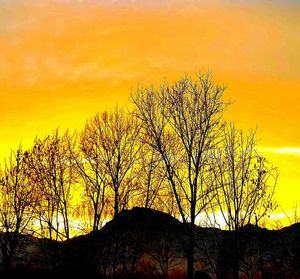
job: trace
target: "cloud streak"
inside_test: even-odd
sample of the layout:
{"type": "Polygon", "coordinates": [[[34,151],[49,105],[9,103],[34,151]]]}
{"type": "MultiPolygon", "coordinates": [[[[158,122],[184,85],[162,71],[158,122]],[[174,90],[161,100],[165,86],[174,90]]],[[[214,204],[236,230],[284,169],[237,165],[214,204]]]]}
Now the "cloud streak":
{"type": "Polygon", "coordinates": [[[267,147],[263,147],[258,149],[261,151],[266,152],[279,154],[286,155],[295,155],[300,156],[300,147],[283,147],[277,148],[267,147]]]}

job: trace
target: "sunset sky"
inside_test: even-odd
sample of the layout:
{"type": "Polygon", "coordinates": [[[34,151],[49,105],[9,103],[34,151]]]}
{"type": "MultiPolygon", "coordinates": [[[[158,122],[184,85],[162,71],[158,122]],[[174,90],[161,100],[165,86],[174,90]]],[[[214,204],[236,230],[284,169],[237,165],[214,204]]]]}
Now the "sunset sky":
{"type": "Polygon", "coordinates": [[[300,207],[300,82],[300,6],[299,1],[200,1],[181,1],[163,0],[149,1],[49,0],[0,0],[0,104],[1,110],[0,131],[0,157],[4,157],[21,143],[29,148],[35,136],[45,136],[57,127],[75,129],[81,129],[87,117],[116,105],[129,105],[129,92],[139,85],[160,84],[164,79],[173,80],[186,73],[192,75],[199,71],[211,70],[217,82],[228,85],[224,98],[235,100],[226,113],[226,119],[233,119],[241,129],[257,128],[258,146],[270,161],[279,168],[280,175],[277,190],[276,199],[286,212],[290,211],[297,202],[300,207]]]}

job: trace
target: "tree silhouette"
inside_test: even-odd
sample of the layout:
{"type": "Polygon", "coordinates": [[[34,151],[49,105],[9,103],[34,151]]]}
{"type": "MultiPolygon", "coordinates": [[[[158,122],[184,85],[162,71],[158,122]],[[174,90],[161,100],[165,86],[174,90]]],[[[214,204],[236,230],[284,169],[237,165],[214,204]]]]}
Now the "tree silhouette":
{"type": "Polygon", "coordinates": [[[138,158],[141,147],[139,140],[140,125],[137,120],[126,114],[123,109],[117,107],[111,112],[105,112],[101,114],[97,114],[86,123],[85,129],[82,135],[82,143],[93,139],[91,137],[96,137],[97,146],[94,146],[101,162],[103,170],[105,173],[105,181],[114,193],[113,203],[114,217],[118,214],[120,209],[127,206],[133,192],[133,181],[136,175],[135,169],[134,168],[138,158]]]}
{"type": "Polygon", "coordinates": [[[164,83],[159,90],[152,88],[144,89],[140,87],[132,97],[132,100],[135,105],[136,109],[135,113],[142,123],[143,127],[143,132],[145,141],[160,154],[166,170],[167,176],[178,206],[181,217],[186,226],[189,238],[188,245],[185,249],[187,254],[187,275],[189,279],[193,278],[194,268],[195,224],[195,220],[198,215],[206,206],[212,198],[213,189],[206,181],[208,166],[209,152],[215,145],[219,134],[220,120],[226,105],[221,99],[224,91],[224,87],[215,85],[210,75],[199,74],[196,80],[186,77],[183,78],[171,85],[164,83]]]}
{"type": "Polygon", "coordinates": [[[38,209],[40,225],[42,236],[46,236],[51,240],[61,240],[70,238],[70,220],[71,200],[73,196],[75,182],[77,178],[75,168],[75,164],[70,153],[71,140],[68,132],[60,136],[57,129],[52,136],[49,136],[41,140],[37,138],[31,151],[29,160],[28,161],[32,174],[32,179],[38,189],[41,200],[40,206],[38,209]]]}
{"type": "Polygon", "coordinates": [[[240,264],[240,228],[248,224],[257,224],[274,205],[273,200],[274,191],[277,179],[277,170],[269,164],[264,157],[260,156],[256,150],[255,133],[251,131],[246,135],[241,131],[237,130],[232,123],[223,125],[222,132],[222,141],[220,145],[212,151],[212,156],[211,180],[216,190],[216,199],[217,207],[212,209],[212,213],[221,212],[224,221],[228,230],[234,232],[232,248],[233,272],[235,278],[239,278],[240,264]]]}
{"type": "Polygon", "coordinates": [[[166,185],[166,175],[165,170],[160,159],[160,154],[158,153],[152,148],[145,144],[143,147],[142,153],[138,162],[138,179],[137,183],[139,195],[138,195],[136,200],[136,204],[146,208],[155,208],[159,206],[158,203],[162,204],[161,203],[160,197],[167,189],[165,188],[169,185],[166,185]]]}
{"type": "Polygon", "coordinates": [[[102,144],[100,136],[97,129],[97,118],[95,117],[88,122],[83,130],[80,134],[79,143],[79,150],[74,156],[80,176],[81,176],[84,184],[85,194],[91,207],[93,212],[92,229],[94,231],[99,230],[101,226],[102,216],[108,204],[108,182],[107,184],[108,176],[106,172],[106,167],[103,161],[102,154],[102,144]]]}
{"type": "Polygon", "coordinates": [[[23,151],[21,145],[16,152],[11,152],[8,163],[7,161],[1,174],[0,183],[1,196],[0,211],[0,226],[1,230],[0,235],[0,246],[3,258],[5,272],[9,270],[13,258],[19,243],[20,238],[22,233],[29,233],[32,228],[33,230],[32,223],[34,216],[34,210],[38,201],[38,197],[36,189],[30,180],[31,172],[27,165],[28,155],[28,151],[23,151]]]}

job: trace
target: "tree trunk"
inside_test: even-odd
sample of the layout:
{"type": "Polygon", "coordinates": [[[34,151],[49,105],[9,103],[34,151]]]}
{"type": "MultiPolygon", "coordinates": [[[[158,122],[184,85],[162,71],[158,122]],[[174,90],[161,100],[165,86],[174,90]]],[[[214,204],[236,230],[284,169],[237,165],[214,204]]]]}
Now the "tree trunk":
{"type": "Polygon", "coordinates": [[[189,239],[187,255],[187,279],[193,279],[194,275],[194,256],[195,238],[195,232],[194,228],[195,220],[195,216],[193,207],[192,206],[191,213],[191,221],[189,231],[189,239]]]}
{"type": "Polygon", "coordinates": [[[235,279],[239,279],[239,234],[238,229],[235,229],[234,231],[233,248],[233,278],[235,279]]]}
{"type": "Polygon", "coordinates": [[[119,211],[119,205],[118,198],[119,200],[118,193],[118,189],[115,189],[115,193],[114,206],[114,217],[116,217],[118,215],[119,211]]]}
{"type": "Polygon", "coordinates": [[[194,229],[191,229],[189,240],[189,244],[187,258],[187,278],[189,279],[193,279],[194,271],[194,229]]]}

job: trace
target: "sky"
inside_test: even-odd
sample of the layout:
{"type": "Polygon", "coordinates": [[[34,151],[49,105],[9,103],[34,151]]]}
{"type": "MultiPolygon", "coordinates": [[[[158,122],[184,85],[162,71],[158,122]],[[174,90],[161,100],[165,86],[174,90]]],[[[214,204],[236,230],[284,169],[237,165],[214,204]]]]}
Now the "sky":
{"type": "Polygon", "coordinates": [[[159,0],[155,1],[53,0],[0,0],[0,154],[1,158],[5,157],[21,143],[28,148],[36,136],[45,136],[58,127],[62,129],[82,129],[86,119],[99,111],[113,108],[116,104],[130,106],[129,95],[140,83],[145,86],[158,85],[166,79],[172,81],[185,74],[192,75],[199,71],[212,71],[215,81],[227,86],[224,98],[234,100],[226,112],[225,118],[235,121],[238,127],[246,130],[252,128],[257,129],[258,146],[262,153],[278,168],[280,173],[275,200],[286,212],[290,212],[296,204],[300,205],[300,99],[300,4],[296,1],[245,1],[239,0],[199,1],[159,0]]]}

